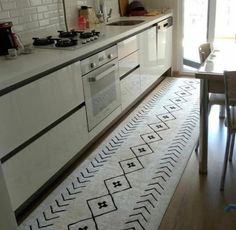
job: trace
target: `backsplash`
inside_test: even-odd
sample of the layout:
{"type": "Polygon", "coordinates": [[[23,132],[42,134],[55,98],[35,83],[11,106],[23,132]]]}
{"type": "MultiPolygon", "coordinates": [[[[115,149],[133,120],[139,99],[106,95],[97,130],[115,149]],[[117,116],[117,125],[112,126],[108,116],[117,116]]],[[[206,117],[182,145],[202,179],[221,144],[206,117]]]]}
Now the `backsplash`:
{"type": "Polygon", "coordinates": [[[119,17],[119,7],[118,0],[69,0],[71,1],[66,1],[66,7],[67,19],[67,23],[69,28],[75,28],[76,26],[76,20],[78,13],[78,8],[80,8],[80,6],[84,5],[92,7],[96,10],[94,11],[98,11],[98,5],[103,4],[105,4],[107,10],[112,9],[112,14],[111,18],[114,18],[119,17]]]}
{"type": "Polygon", "coordinates": [[[0,21],[12,21],[14,26],[14,31],[18,33],[22,39],[23,43],[27,43],[32,41],[32,36],[41,36],[50,34],[49,30],[50,31],[56,31],[64,28],[64,22],[63,9],[62,5],[61,0],[0,0],[0,21]]]}
{"type": "MultiPolygon", "coordinates": [[[[12,21],[14,26],[13,28],[15,32],[19,34],[23,42],[23,43],[27,43],[32,42],[32,37],[35,36],[46,36],[51,34],[56,31],[61,29],[65,29],[64,17],[63,10],[62,0],[0,0],[0,22],[8,21],[12,21]]],[[[119,16],[118,0],[65,0],[68,28],[75,28],[78,9],[81,5],[85,5],[95,7],[97,2],[106,2],[106,8],[108,9],[112,8],[112,17],[114,18],[119,16]]]]}

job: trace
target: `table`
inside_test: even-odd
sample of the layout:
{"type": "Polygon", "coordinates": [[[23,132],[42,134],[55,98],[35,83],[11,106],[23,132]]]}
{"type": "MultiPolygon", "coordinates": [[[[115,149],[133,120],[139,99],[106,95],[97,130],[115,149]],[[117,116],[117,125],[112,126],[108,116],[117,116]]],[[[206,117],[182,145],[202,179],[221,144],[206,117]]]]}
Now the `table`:
{"type": "Polygon", "coordinates": [[[236,52],[236,47],[231,47],[230,49],[218,50],[214,50],[200,67],[198,71],[195,75],[196,78],[200,79],[200,126],[199,149],[199,171],[202,175],[207,173],[208,151],[208,105],[209,93],[224,93],[224,77],[223,79],[224,70],[236,70],[236,60],[235,56],[236,52]]]}

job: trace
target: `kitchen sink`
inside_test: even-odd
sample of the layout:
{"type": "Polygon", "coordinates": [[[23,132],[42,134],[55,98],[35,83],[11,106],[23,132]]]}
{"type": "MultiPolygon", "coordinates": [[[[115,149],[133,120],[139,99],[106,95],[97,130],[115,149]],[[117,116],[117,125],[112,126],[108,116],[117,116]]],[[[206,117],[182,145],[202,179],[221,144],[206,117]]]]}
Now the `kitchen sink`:
{"type": "Polygon", "coordinates": [[[143,20],[119,20],[121,21],[116,21],[105,25],[112,26],[130,26],[142,23],[143,22],[145,21],[143,20]]]}

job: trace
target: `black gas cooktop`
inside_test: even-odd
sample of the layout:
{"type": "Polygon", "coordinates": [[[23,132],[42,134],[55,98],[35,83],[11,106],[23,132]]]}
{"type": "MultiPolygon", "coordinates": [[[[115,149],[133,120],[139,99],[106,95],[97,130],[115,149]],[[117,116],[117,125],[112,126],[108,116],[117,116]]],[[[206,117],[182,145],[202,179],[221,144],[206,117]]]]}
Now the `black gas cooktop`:
{"type": "Polygon", "coordinates": [[[54,36],[49,36],[41,38],[37,37],[33,37],[33,45],[37,47],[54,48],[60,48],[73,47],[78,45],[79,44],[83,45],[98,39],[100,35],[100,32],[94,30],[88,31],[79,31],[71,30],[69,31],[58,31],[58,36],[52,37],[54,36]]]}

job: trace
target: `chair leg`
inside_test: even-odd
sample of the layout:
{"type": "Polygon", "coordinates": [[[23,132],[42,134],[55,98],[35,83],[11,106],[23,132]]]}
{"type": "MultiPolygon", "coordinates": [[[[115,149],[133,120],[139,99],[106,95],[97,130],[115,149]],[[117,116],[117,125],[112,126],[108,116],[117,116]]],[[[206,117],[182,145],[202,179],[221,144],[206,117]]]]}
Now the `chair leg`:
{"type": "Polygon", "coordinates": [[[229,160],[231,163],[232,160],[234,148],[235,137],[235,133],[233,133],[231,138],[230,147],[229,160]]]}
{"type": "Polygon", "coordinates": [[[227,137],[227,141],[226,143],[225,154],[223,168],[221,178],[220,190],[222,191],[224,190],[225,178],[228,161],[229,153],[230,144],[231,134],[228,130],[227,137]]]}
{"type": "Polygon", "coordinates": [[[225,117],[225,106],[224,105],[220,105],[220,109],[219,116],[220,119],[224,119],[225,117]]]}

